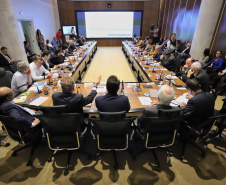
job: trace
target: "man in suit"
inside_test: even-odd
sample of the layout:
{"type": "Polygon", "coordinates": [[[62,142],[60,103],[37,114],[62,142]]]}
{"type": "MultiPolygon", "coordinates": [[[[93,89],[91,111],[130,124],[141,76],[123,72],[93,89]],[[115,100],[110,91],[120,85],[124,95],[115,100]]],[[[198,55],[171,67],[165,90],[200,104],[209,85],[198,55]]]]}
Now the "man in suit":
{"type": "Polygon", "coordinates": [[[175,70],[176,64],[174,55],[169,52],[171,51],[166,50],[162,53],[164,54],[159,58],[161,58],[160,62],[161,60],[161,65],[167,68],[168,70],[173,71],[175,70]]]}
{"type": "Polygon", "coordinates": [[[28,41],[24,41],[24,46],[25,50],[29,63],[33,62],[32,61],[32,57],[36,55],[36,53],[34,52],[32,52],[31,47],[30,49],[29,42],[28,41]]]}
{"type": "Polygon", "coordinates": [[[12,73],[16,72],[11,68],[12,64],[16,61],[15,60],[11,60],[10,56],[8,54],[8,49],[6,47],[2,47],[1,49],[0,58],[0,67],[6,68],[4,69],[7,71],[11,71],[12,73]]]}
{"type": "Polygon", "coordinates": [[[142,129],[142,124],[144,124],[145,118],[146,117],[158,117],[158,110],[163,109],[178,109],[178,107],[174,107],[170,106],[170,102],[174,99],[175,93],[173,88],[167,85],[164,85],[159,89],[158,94],[158,101],[153,101],[150,107],[145,108],[141,114],[138,118],[138,122],[142,129]]]}
{"type": "Polygon", "coordinates": [[[79,34],[77,42],[78,44],[78,46],[83,46],[84,44],[82,40],[80,39],[82,38],[79,34]]]}
{"type": "Polygon", "coordinates": [[[40,120],[36,118],[31,114],[35,113],[28,109],[26,109],[13,103],[12,104],[13,96],[13,92],[10,88],[6,87],[1,87],[0,90],[0,113],[3,115],[12,117],[19,123],[20,123],[24,132],[24,134],[28,133],[33,127],[36,127],[35,129],[37,129],[37,134],[40,135],[41,133],[41,127],[37,127],[39,125],[40,121],[40,120]]]}
{"type": "Polygon", "coordinates": [[[50,52],[48,51],[44,51],[42,54],[43,66],[46,70],[50,71],[53,66],[54,68],[54,65],[53,64],[49,62],[49,60],[51,56],[50,52]]]}
{"type": "MultiPolygon", "coordinates": [[[[99,85],[101,78],[101,76],[99,76],[94,86],[94,87],[90,93],[87,97],[83,97],[83,95],[78,93],[74,93],[75,89],[74,84],[75,86],[75,82],[74,81],[70,76],[66,77],[61,81],[62,92],[59,92],[55,93],[52,95],[53,105],[66,105],[67,107],[67,112],[72,113],[83,113],[83,107],[88,104],[92,103],[92,102],[95,97],[97,93],[97,86],[99,85]]],[[[83,119],[82,117],[81,124],[83,123],[83,119]]]]}
{"type": "Polygon", "coordinates": [[[106,95],[97,97],[95,101],[96,102],[96,106],[98,110],[98,111],[105,112],[114,112],[127,111],[127,113],[130,109],[130,105],[128,97],[123,95],[118,95],[117,92],[119,90],[120,82],[116,76],[112,75],[107,79],[106,87],[108,92],[106,95]]]}
{"type": "Polygon", "coordinates": [[[194,62],[191,66],[191,75],[190,77],[191,79],[194,78],[198,81],[201,86],[201,90],[205,92],[209,92],[210,91],[209,78],[207,74],[204,70],[201,69],[201,65],[200,62],[194,62]]]}
{"type": "Polygon", "coordinates": [[[64,61],[65,57],[60,48],[58,48],[55,50],[55,54],[51,56],[50,60],[49,58],[50,63],[53,63],[51,64],[56,65],[64,63],[64,61]]]}
{"type": "Polygon", "coordinates": [[[198,81],[195,79],[188,79],[186,84],[189,91],[190,95],[187,95],[188,100],[187,105],[184,102],[180,103],[180,107],[185,107],[185,108],[181,113],[183,117],[184,120],[187,121],[190,126],[194,128],[199,129],[200,127],[200,123],[206,119],[214,114],[214,110],[215,100],[214,95],[208,92],[204,92],[202,91],[198,81]]]}

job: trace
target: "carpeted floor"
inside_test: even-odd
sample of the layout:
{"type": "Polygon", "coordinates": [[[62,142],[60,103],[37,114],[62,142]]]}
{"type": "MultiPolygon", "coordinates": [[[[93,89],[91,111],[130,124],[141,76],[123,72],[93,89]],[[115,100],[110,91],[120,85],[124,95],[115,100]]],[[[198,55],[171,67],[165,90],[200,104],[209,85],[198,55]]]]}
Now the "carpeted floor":
{"type": "Polygon", "coordinates": [[[82,78],[82,82],[94,82],[100,74],[102,77],[101,82],[106,82],[108,77],[111,75],[116,75],[119,79],[120,81],[129,82],[137,82],[137,81],[130,67],[121,48],[122,47],[98,47],[97,51],[95,54],[90,66],[87,71],[83,79],[82,78]]]}

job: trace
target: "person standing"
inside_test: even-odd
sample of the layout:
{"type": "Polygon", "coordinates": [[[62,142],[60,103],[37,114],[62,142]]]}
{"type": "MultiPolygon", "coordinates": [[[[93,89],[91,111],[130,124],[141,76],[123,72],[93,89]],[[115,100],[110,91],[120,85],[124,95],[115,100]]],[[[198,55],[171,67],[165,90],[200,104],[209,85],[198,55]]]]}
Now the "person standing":
{"type": "Polygon", "coordinates": [[[153,40],[154,44],[158,43],[158,39],[159,41],[158,36],[159,29],[157,25],[156,25],[153,31],[153,40]]]}
{"type": "Polygon", "coordinates": [[[60,28],[56,34],[57,40],[57,44],[60,46],[62,46],[62,32],[60,28]]]}
{"type": "Polygon", "coordinates": [[[44,51],[45,49],[45,43],[44,36],[42,35],[40,30],[38,29],[37,28],[36,38],[38,42],[38,44],[41,50],[44,51]]]}

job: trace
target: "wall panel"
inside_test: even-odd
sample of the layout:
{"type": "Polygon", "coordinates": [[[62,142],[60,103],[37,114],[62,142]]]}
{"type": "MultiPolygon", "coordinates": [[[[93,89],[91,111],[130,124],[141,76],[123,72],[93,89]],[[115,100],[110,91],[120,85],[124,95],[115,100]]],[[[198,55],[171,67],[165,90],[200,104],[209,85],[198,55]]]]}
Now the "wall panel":
{"type": "MultiPolygon", "coordinates": [[[[80,11],[87,10],[138,10],[143,11],[142,31],[142,35],[141,35],[143,38],[150,35],[150,28],[151,24],[156,24],[158,23],[158,19],[160,4],[160,0],[144,1],[76,1],[58,0],[58,5],[60,17],[60,20],[61,26],[74,25],[76,25],[76,21],[75,12],[77,10],[82,10],[80,11]],[[111,3],[111,9],[107,8],[107,3],[111,3]]],[[[108,46],[115,45],[120,46],[123,39],[98,39],[98,45],[108,46]]]]}

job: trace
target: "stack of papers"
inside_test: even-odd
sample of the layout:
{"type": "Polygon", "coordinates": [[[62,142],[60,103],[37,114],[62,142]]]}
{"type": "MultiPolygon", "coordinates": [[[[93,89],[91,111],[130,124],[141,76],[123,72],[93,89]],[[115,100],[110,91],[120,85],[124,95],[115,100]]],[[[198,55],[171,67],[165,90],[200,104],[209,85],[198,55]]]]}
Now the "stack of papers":
{"type": "Polygon", "coordinates": [[[14,98],[13,102],[16,103],[22,103],[26,100],[27,96],[22,96],[14,98]]]}
{"type": "Polygon", "coordinates": [[[142,97],[138,97],[142,105],[151,105],[152,101],[150,98],[151,97],[140,96],[142,97]]]}
{"type": "Polygon", "coordinates": [[[40,97],[38,98],[32,102],[31,101],[30,105],[34,105],[38,106],[47,100],[49,97],[40,97]]]}
{"type": "Polygon", "coordinates": [[[44,82],[36,82],[27,90],[30,91],[38,91],[37,88],[37,86],[39,90],[42,90],[44,86],[46,83],[46,81],[42,81],[44,82]]]}
{"type": "Polygon", "coordinates": [[[106,92],[106,86],[98,86],[97,88],[97,92],[106,92]]]}

